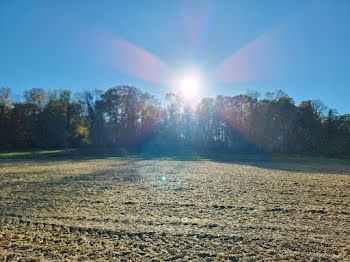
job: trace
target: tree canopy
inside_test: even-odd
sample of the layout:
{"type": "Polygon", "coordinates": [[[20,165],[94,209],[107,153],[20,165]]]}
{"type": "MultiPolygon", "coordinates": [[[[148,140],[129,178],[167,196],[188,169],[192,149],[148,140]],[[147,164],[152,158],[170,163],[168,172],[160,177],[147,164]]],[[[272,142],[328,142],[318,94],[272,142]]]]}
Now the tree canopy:
{"type": "Polygon", "coordinates": [[[258,152],[292,153],[299,154],[317,154],[335,156],[350,156],[350,114],[339,115],[335,109],[329,109],[319,100],[305,100],[298,105],[282,90],[266,93],[264,98],[259,99],[260,94],[255,91],[235,96],[218,96],[214,98],[204,98],[194,106],[187,103],[180,94],[169,93],[162,102],[154,96],[131,86],[116,86],[104,92],[96,90],[73,96],[70,90],[59,90],[47,91],[38,87],[25,91],[21,102],[11,100],[11,90],[7,88],[0,88],[0,149],[77,147],[87,145],[103,147],[139,147],[156,146],[187,145],[200,150],[222,150],[241,153],[258,152]]]}

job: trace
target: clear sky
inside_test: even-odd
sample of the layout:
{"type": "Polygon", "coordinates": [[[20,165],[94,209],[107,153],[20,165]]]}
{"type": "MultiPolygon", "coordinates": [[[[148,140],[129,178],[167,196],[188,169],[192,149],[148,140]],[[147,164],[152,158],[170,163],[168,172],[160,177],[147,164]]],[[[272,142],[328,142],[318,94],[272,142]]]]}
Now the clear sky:
{"type": "Polygon", "coordinates": [[[116,85],[129,84],[159,96],[171,91],[173,78],[188,71],[200,71],[203,95],[234,95],[256,89],[261,93],[281,89],[294,98],[297,103],[304,99],[320,99],[331,108],[335,108],[341,113],[350,113],[350,0],[312,1],[236,1],[232,0],[208,1],[168,1],[160,0],[138,1],[105,1],[101,0],[67,1],[63,0],[51,1],[0,0],[0,87],[9,87],[17,94],[34,87],[70,89],[76,92],[96,88],[105,90],[116,85]]]}

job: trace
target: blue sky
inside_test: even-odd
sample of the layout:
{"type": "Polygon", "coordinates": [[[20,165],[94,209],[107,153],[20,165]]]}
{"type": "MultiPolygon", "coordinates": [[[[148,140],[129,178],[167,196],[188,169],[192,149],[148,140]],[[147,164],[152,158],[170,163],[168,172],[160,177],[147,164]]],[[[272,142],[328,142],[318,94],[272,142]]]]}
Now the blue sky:
{"type": "Polygon", "coordinates": [[[205,85],[204,95],[234,95],[256,89],[261,93],[281,89],[294,98],[297,103],[304,99],[320,99],[331,108],[335,108],[341,113],[350,113],[350,1],[345,0],[329,1],[235,1],[231,0],[211,1],[95,1],[37,1],[1,0],[0,5],[0,87],[10,87],[16,95],[34,87],[70,89],[76,92],[96,88],[105,90],[116,85],[126,84],[133,85],[151,93],[160,96],[172,90],[167,78],[178,72],[183,72],[190,68],[200,71],[205,85]]]}

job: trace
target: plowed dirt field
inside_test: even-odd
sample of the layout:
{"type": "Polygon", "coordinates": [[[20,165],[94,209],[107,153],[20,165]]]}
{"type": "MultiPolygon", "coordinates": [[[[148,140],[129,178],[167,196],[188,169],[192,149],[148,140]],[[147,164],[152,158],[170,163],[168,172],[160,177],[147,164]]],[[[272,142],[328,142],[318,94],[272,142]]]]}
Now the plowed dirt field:
{"type": "Polygon", "coordinates": [[[8,160],[0,162],[0,261],[84,261],[88,260],[105,261],[260,261],[350,261],[350,167],[345,165],[299,164],[284,164],[224,163],[205,161],[181,161],[96,159],[72,161],[67,160],[45,161],[8,160]]]}

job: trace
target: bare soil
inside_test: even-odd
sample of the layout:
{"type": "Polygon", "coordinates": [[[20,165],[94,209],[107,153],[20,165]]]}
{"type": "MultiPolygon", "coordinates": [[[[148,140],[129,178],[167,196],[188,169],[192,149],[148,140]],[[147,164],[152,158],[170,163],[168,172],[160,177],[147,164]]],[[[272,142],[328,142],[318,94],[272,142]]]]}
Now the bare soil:
{"type": "Polygon", "coordinates": [[[157,160],[137,161],[98,159],[100,160],[22,161],[7,160],[0,162],[0,261],[112,261],[183,261],[188,260],[201,261],[350,261],[350,167],[339,165],[284,164],[222,163],[206,161],[161,161],[157,160]]]}

